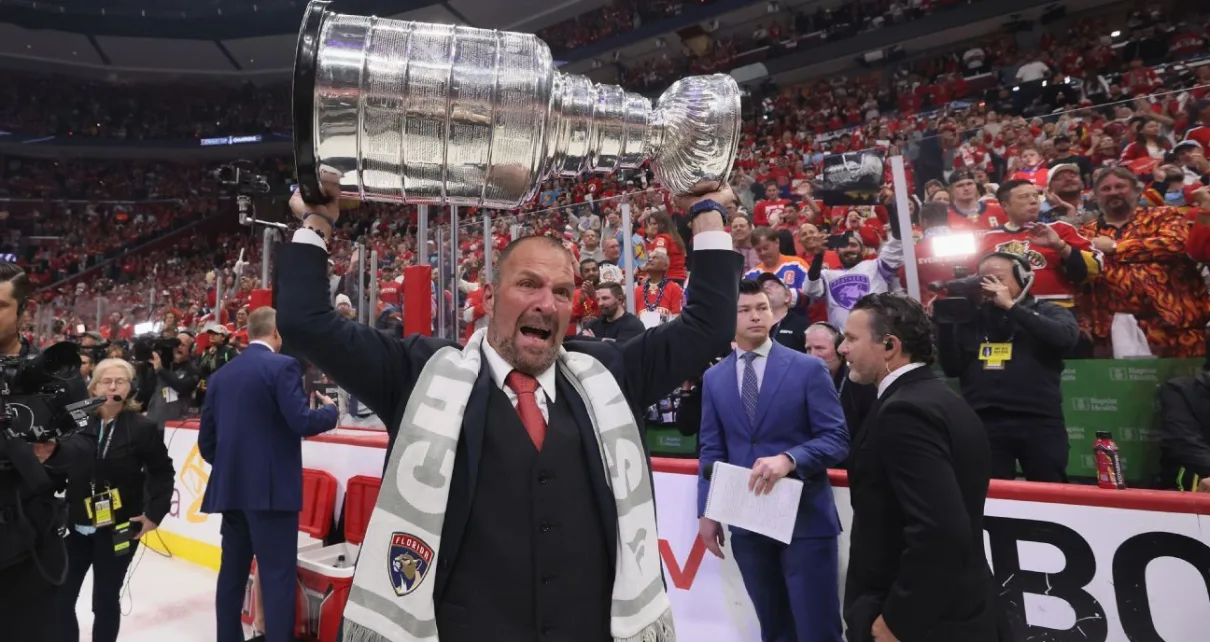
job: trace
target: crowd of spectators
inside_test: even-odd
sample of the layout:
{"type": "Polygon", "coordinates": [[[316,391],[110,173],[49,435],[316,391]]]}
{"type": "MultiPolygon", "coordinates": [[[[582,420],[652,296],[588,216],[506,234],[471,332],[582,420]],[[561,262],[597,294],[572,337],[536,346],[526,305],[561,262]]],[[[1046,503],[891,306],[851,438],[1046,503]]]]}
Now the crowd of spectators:
{"type": "Polygon", "coordinates": [[[168,84],[159,83],[98,81],[66,76],[6,71],[0,87],[0,131],[31,135],[128,140],[185,140],[219,136],[288,133],[290,129],[289,83],[281,82],[260,85],[207,82],[168,84]]]}
{"type": "Polygon", "coordinates": [[[939,12],[968,4],[957,0],[919,0],[902,2],[895,0],[873,0],[825,7],[817,5],[813,12],[782,8],[776,2],[771,5],[776,11],[749,26],[750,32],[739,31],[746,26],[727,29],[728,33],[712,32],[677,51],[666,51],[634,61],[618,61],[623,86],[638,91],[663,89],[679,78],[694,74],[725,73],[737,67],[857,36],[931,16],[939,12]]]}
{"type": "MultiPolygon", "coordinates": [[[[731,182],[744,207],[729,228],[749,275],[760,279],[780,315],[798,307],[807,323],[826,321],[841,327],[862,282],[893,291],[918,290],[938,323],[939,362],[989,426],[1007,406],[1014,431],[1024,416],[1011,402],[1027,397],[1046,407],[1054,440],[1032,446],[1051,463],[1025,471],[1027,479],[1065,480],[1067,452],[1064,428],[1060,357],[1204,357],[1210,317],[1210,160],[1210,35],[1206,16],[1189,14],[1173,21],[1151,7],[1057,24],[1024,40],[1019,34],[998,34],[944,53],[846,77],[840,75],[788,87],[762,86],[745,104],[745,128],[731,182]],[[1007,311],[1021,303],[1056,323],[995,337],[944,331],[961,276],[985,273],[989,251],[1015,256],[1035,274],[1028,284],[1006,263],[994,304],[1007,311]],[[910,229],[902,229],[890,167],[858,190],[835,190],[829,172],[838,162],[863,169],[874,153],[904,157],[910,229]],[[1014,356],[1039,368],[1006,386],[977,354],[985,345],[1013,344],[1014,356]],[[919,281],[909,284],[904,256],[910,247],[919,281]]],[[[0,158],[0,231],[40,288],[25,320],[28,338],[42,345],[96,331],[106,338],[133,338],[140,323],[159,322],[164,333],[186,330],[230,345],[244,345],[248,309],[263,282],[261,232],[235,226],[235,202],[207,165],[0,158]]],[[[622,298],[634,296],[636,311],[665,319],[679,310],[680,285],[692,292],[692,256],[683,216],[646,170],[546,181],[534,201],[511,213],[462,207],[456,254],[450,238],[448,209],[430,207],[429,236],[417,238],[417,207],[346,203],[332,247],[331,296],[337,311],[394,332],[402,322],[404,270],[424,257],[433,265],[432,310],[445,309],[437,333],[468,332],[484,324],[483,289],[489,258],[518,236],[540,233],[560,239],[582,267],[582,283],[573,300],[574,327],[603,330],[600,320],[622,298]],[[628,271],[642,288],[630,294],[619,287],[628,271]],[[633,228],[622,225],[622,202],[628,203],[633,228]]],[[[289,181],[290,158],[268,158],[258,163],[276,187],[289,181]]],[[[804,332],[802,347],[838,365],[834,344],[804,332]]],[[[285,189],[263,209],[284,208],[285,189]]],[[[1016,475],[1011,456],[998,476],[1016,475]]]]}
{"type": "MultiPolygon", "coordinates": [[[[751,214],[749,223],[792,229],[795,241],[786,253],[809,263],[819,238],[852,230],[872,257],[888,237],[886,206],[828,204],[814,194],[820,161],[828,154],[866,149],[905,154],[910,182],[918,188],[912,202],[948,201],[953,213],[975,216],[997,210],[995,186],[1021,174],[1032,177],[1046,196],[1045,216],[1083,225],[1095,220],[1096,198],[1089,195],[1093,169],[1121,164],[1148,177],[1161,189],[1170,175],[1194,187],[1206,174],[1205,141],[1205,99],[1210,80],[1210,64],[1179,75],[1169,67],[1161,78],[1154,69],[1173,58],[1194,59],[1206,53],[1205,19],[1193,16],[1172,24],[1149,12],[1135,12],[1120,25],[1105,18],[1081,21],[1063,32],[1043,35],[1037,50],[1020,52],[1011,36],[984,39],[959,51],[854,78],[833,78],[785,88],[769,88],[749,104],[745,136],[732,182],[751,214]],[[992,100],[975,100],[968,88],[977,75],[995,78],[992,100]],[[1074,164],[1079,184],[1074,198],[1064,168],[1074,164]],[[969,197],[957,177],[970,175],[978,193],[969,197]]],[[[188,310],[209,311],[221,291],[229,307],[221,316],[232,317],[258,283],[259,269],[248,268],[239,279],[231,270],[242,249],[245,261],[258,266],[258,235],[227,231],[180,235],[179,240],[133,253],[130,248],[203,217],[234,210],[205,166],[5,159],[0,165],[4,180],[4,218],[9,240],[48,239],[23,244],[22,262],[44,289],[42,320],[69,336],[79,324],[95,327],[98,310],[129,315],[134,306],[155,306],[154,315],[199,318],[188,310]],[[84,271],[87,278],[62,281],[84,271]]],[[[517,234],[541,233],[560,237],[582,257],[616,259],[628,237],[635,243],[638,268],[658,237],[663,214],[677,218],[667,196],[653,189],[643,171],[624,175],[548,181],[536,201],[516,212],[490,213],[499,220],[490,249],[482,241],[481,213],[470,207],[459,214],[476,222],[461,233],[461,261],[444,275],[458,307],[468,305],[487,253],[517,234]],[[619,196],[628,194],[638,228],[633,235],[620,234],[619,196]]],[[[367,204],[349,210],[344,237],[364,241],[380,260],[371,269],[386,295],[421,251],[437,256],[435,235],[420,249],[415,238],[415,208],[367,204]]],[[[1179,207],[1196,206],[1202,193],[1153,189],[1139,196],[1179,207]]],[[[345,244],[334,256],[335,277],[347,273],[352,245],[345,244]]],[[[289,173],[288,158],[266,161],[282,175],[289,173]]],[[[446,212],[433,207],[431,228],[444,224],[446,212]]],[[[750,268],[760,263],[755,250],[746,247],[750,268]]],[[[375,315],[394,302],[385,300],[375,305],[375,315]]]]}

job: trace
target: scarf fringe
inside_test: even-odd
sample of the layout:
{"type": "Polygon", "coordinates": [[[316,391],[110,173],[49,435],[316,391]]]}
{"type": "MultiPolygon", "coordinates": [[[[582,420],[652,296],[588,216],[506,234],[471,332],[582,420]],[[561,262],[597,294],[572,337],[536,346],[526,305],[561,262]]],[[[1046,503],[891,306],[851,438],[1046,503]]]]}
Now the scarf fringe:
{"type": "MultiPolygon", "coordinates": [[[[624,638],[614,638],[614,642],[676,642],[673,614],[670,608],[662,613],[657,620],[643,629],[635,636],[624,638]]],[[[369,640],[364,642],[373,642],[369,640]]]]}

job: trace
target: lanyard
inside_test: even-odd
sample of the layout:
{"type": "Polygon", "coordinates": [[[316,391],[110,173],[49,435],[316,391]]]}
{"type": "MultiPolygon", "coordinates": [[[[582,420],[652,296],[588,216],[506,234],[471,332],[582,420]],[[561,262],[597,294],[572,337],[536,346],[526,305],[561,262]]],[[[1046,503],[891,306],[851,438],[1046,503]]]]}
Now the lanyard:
{"type": "Polygon", "coordinates": [[[98,459],[101,460],[105,459],[112,442],[114,432],[116,432],[116,418],[108,422],[108,433],[106,429],[107,425],[102,419],[98,434],[98,459]]]}
{"type": "MultiPolygon", "coordinates": [[[[98,460],[104,460],[112,442],[114,432],[116,432],[116,418],[108,422],[108,433],[106,430],[107,422],[101,421],[98,433],[98,460]]],[[[89,480],[90,488],[90,495],[97,495],[95,477],[89,480]]],[[[108,483],[106,487],[108,490],[108,483]]]]}
{"type": "Polygon", "coordinates": [[[644,306],[647,311],[655,311],[662,301],[663,295],[668,279],[666,278],[661,280],[658,286],[656,299],[654,303],[649,303],[648,293],[649,287],[644,287],[643,294],[644,306]]]}

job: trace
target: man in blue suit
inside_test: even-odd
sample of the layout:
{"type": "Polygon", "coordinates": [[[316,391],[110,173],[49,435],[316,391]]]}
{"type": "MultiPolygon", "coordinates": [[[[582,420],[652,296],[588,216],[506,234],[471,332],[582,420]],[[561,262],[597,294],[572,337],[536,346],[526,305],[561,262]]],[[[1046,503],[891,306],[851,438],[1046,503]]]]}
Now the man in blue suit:
{"type": "Polygon", "coordinates": [[[245,588],[253,556],[257,557],[264,602],[266,638],[269,642],[293,641],[299,514],[302,508],[302,467],[301,438],[329,431],[337,426],[339,411],[331,399],[317,394],[324,407],[312,411],[302,387],[302,367],[294,358],[278,354],[282,341],[276,326],[276,310],[261,306],[248,317],[249,346],[242,353],[210,377],[202,411],[198,450],[212,469],[203,500],[202,511],[222,514],[222,555],[216,595],[217,642],[242,642],[244,638],[240,618],[245,588]]]}
{"type": "Polygon", "coordinates": [[[756,280],[743,280],[740,285],[735,352],[704,374],[698,507],[700,536],[713,554],[721,558],[725,537],[720,524],[704,516],[709,485],[704,472],[717,461],[753,469],[749,485],[755,494],[767,493],[778,480],[790,474],[804,484],[791,544],[787,545],[762,535],[731,526],[732,550],[758,617],[764,642],[841,642],[842,632],[839,594],[838,541],[840,526],[826,469],[845,460],[849,445],[844,413],[826,365],[820,359],[783,347],[769,338],[773,317],[767,296],[756,280]]]}

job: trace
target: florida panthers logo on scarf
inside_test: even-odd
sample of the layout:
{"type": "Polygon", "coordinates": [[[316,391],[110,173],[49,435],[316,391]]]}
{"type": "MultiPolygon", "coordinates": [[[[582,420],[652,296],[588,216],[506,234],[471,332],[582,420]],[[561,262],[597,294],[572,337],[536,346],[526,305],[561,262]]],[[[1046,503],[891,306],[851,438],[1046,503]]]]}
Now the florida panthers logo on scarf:
{"type": "Polygon", "coordinates": [[[391,545],[388,551],[388,566],[391,583],[397,596],[401,597],[414,591],[421,583],[429,571],[433,558],[433,549],[422,540],[408,533],[394,532],[391,538],[391,545]]]}

